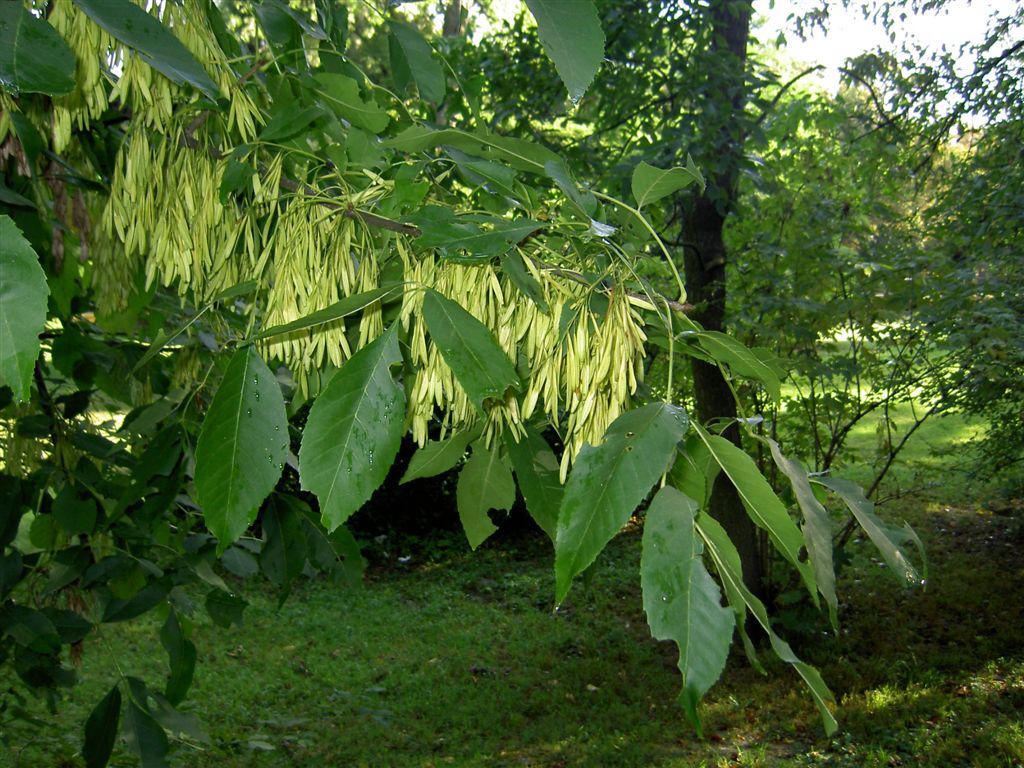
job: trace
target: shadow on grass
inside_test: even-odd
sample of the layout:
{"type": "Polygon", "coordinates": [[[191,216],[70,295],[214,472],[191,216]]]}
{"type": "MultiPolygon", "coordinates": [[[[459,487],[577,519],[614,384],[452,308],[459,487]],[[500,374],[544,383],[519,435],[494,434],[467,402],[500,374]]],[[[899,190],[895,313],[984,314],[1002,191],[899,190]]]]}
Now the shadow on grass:
{"type": "MultiPolygon", "coordinates": [[[[843,580],[843,628],[839,637],[793,639],[802,655],[819,666],[840,700],[841,734],[825,738],[813,706],[791,669],[769,663],[771,675],[763,678],[735,657],[704,705],[706,740],[698,740],[675,702],[679,684],[672,647],[649,639],[638,591],[639,535],[623,534],[601,557],[589,584],[577,583],[564,611],[551,612],[552,574],[550,548],[530,537],[486,545],[471,556],[455,545],[438,548],[442,556],[401,561],[403,542],[386,542],[364,587],[348,590],[311,582],[278,610],[272,594],[253,596],[243,627],[225,630],[197,620],[194,637],[201,655],[190,703],[211,736],[209,745],[180,745],[171,763],[182,766],[594,766],[960,766],[1014,766],[1024,763],[1024,643],[1021,633],[1024,598],[1024,563],[1002,520],[967,510],[901,509],[927,541],[933,571],[927,591],[904,592],[874,560],[868,546],[858,547],[843,580]]],[[[116,677],[115,664],[160,686],[167,669],[155,622],[137,627],[108,627],[87,647],[81,687],[31,749],[0,755],[0,764],[28,766],[79,765],[80,724],[116,677]]],[[[130,756],[118,751],[113,765],[134,765],[130,756]]]]}

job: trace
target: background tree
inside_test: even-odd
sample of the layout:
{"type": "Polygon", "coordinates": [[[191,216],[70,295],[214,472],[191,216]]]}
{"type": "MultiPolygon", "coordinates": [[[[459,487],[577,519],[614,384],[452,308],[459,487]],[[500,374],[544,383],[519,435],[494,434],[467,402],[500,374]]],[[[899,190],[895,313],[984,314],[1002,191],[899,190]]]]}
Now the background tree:
{"type": "MultiPolygon", "coordinates": [[[[748,56],[749,6],[727,2],[689,10],[647,2],[602,19],[588,0],[529,0],[538,33],[521,21],[511,32],[555,64],[539,112],[473,76],[464,62],[479,56],[486,74],[502,68],[490,48],[474,53],[466,40],[443,40],[457,66],[448,68],[403,10],[316,2],[299,9],[278,0],[223,8],[205,0],[150,5],[117,0],[0,5],[3,167],[2,272],[5,408],[0,649],[24,685],[55,702],[74,676],[65,662],[94,626],[160,611],[169,675],[160,688],[119,670],[86,726],[83,752],[92,766],[106,763],[120,726],[147,765],[162,763],[170,734],[200,731],[176,710],[190,688],[197,652],[189,633],[197,593],[215,622],[240,622],[244,604],[223,577],[264,574],[286,597],[294,579],[314,569],[352,580],[362,568],[359,546],[344,524],[386,480],[406,434],[419,445],[401,481],[409,482],[457,467],[456,509],[473,549],[497,532],[490,511],[509,509],[518,491],[553,544],[557,604],[641,505],[647,509],[641,582],[652,634],[679,645],[684,707],[699,730],[699,700],[723,669],[735,628],[754,659],[747,618],[806,682],[829,733],[836,727],[827,686],[776,633],[762,599],[752,546],[754,525],[836,623],[833,522],[810,484],[850,506],[904,584],[919,583],[919,574],[855,487],[808,473],[731,408],[744,379],[778,402],[781,371],[774,356],[720,332],[725,289],[723,227],[734,209],[745,144],[758,129],[757,79],[748,56]],[[608,35],[613,83],[642,82],[625,123],[608,100],[581,101],[602,61],[608,35]],[[768,451],[797,502],[792,514],[744,451],[717,432],[741,430],[768,451]],[[697,419],[679,405],[678,367],[692,357],[706,365],[694,374],[697,419]],[[701,261],[686,303],[677,261],[687,245],[701,261]],[[656,39],[667,18],[693,22],[692,35],[656,39]],[[586,118],[596,128],[575,146],[568,130],[586,118]],[[564,155],[524,135],[537,130],[558,139],[564,155]],[[651,220],[683,236],[670,252],[651,220]],[[553,130],[567,96],[582,107],[553,130]],[[702,148],[707,178],[680,148],[702,148]],[[743,502],[722,508],[722,487],[733,487],[743,502]],[[664,379],[643,387],[653,360],[664,379]],[[730,395],[714,409],[700,401],[730,395]],[[651,98],[666,99],[668,120],[651,98]],[[673,196],[695,190],[687,205],[673,196]]],[[[15,715],[22,690],[7,691],[15,715]]]]}

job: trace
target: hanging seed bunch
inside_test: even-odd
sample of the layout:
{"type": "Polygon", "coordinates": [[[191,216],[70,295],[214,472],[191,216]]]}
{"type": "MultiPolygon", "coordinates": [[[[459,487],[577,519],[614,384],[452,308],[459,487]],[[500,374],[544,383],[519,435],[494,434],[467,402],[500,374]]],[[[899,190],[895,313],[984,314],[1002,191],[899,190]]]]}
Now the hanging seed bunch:
{"type": "MultiPolygon", "coordinates": [[[[114,235],[123,245],[123,258],[128,265],[107,264],[112,270],[132,272],[144,267],[147,287],[155,283],[165,286],[175,285],[182,296],[191,295],[201,301],[234,284],[250,274],[257,254],[256,242],[241,252],[249,258],[237,258],[239,239],[245,240],[247,223],[244,215],[235,208],[221,203],[219,193],[226,160],[215,160],[209,154],[184,147],[182,128],[151,143],[149,133],[140,127],[130,136],[116,162],[109,199],[99,225],[106,236],[114,235]]],[[[111,279],[110,273],[98,271],[94,283],[98,286],[111,279]]]]}
{"type": "MultiPolygon", "coordinates": [[[[439,259],[432,253],[414,256],[399,240],[399,251],[405,264],[407,282],[427,286],[456,301],[487,326],[512,362],[523,357],[530,372],[523,394],[508,393],[504,401],[489,403],[483,435],[489,442],[508,429],[518,440],[524,421],[541,412],[552,425],[562,429],[565,448],[561,469],[563,480],[573,459],[586,443],[598,444],[609,424],[625,410],[643,375],[643,320],[623,291],[614,291],[608,296],[607,309],[599,313],[592,310],[592,288],[559,278],[553,271],[539,268],[528,256],[523,261],[542,289],[548,312],[522,297],[508,279],[491,265],[467,266],[439,259]]],[[[429,424],[439,411],[443,432],[458,431],[476,424],[481,418],[429,337],[422,313],[422,291],[407,291],[399,319],[408,333],[410,356],[417,371],[410,393],[409,418],[412,435],[421,445],[426,442],[429,424]]]]}
{"type": "Polygon", "coordinates": [[[108,106],[108,88],[106,74],[110,62],[121,58],[120,44],[104,30],[94,23],[69,0],[54,0],[48,20],[67,43],[74,54],[76,62],[76,87],[71,93],[53,99],[51,136],[54,151],[61,154],[68,145],[74,129],[84,129],[100,118],[108,106]]]}
{"type": "MultiPolygon", "coordinates": [[[[273,326],[288,323],[332,304],[344,297],[358,292],[358,262],[355,224],[352,220],[339,216],[310,200],[301,190],[291,200],[279,219],[268,245],[271,261],[265,326],[273,326]]],[[[274,338],[262,346],[264,354],[281,360],[292,370],[302,391],[306,392],[306,374],[329,363],[338,367],[351,357],[353,350],[348,338],[344,321],[338,320],[309,329],[274,338]]],[[[372,252],[363,254],[364,258],[372,258],[372,252]]]]}
{"type": "MultiPolygon", "coordinates": [[[[489,264],[469,266],[440,259],[431,251],[415,255],[402,242],[398,249],[404,264],[407,283],[431,288],[457,302],[489,328],[503,350],[512,360],[516,360],[516,349],[523,332],[524,313],[531,314],[516,294],[516,289],[489,264]]],[[[421,445],[426,442],[428,427],[436,409],[440,410],[443,429],[456,431],[475,425],[481,417],[434,344],[430,341],[422,312],[423,292],[411,288],[405,293],[400,319],[409,336],[411,362],[417,370],[409,397],[408,416],[413,436],[421,445]]],[[[486,439],[491,440],[508,427],[518,436],[523,431],[518,400],[509,394],[503,402],[492,402],[488,409],[484,432],[486,439]]]]}

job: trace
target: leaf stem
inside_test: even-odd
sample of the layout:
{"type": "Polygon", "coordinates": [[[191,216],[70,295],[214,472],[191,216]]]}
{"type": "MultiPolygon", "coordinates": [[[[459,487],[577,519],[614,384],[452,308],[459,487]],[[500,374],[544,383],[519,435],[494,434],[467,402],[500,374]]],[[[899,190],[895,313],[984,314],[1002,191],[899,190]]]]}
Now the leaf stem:
{"type": "Polygon", "coordinates": [[[639,210],[618,199],[595,190],[591,190],[595,197],[622,208],[637,218],[654,239],[670,267],[679,290],[680,303],[684,302],[686,297],[685,285],[674,261],[660,237],[648,221],[639,210]]]}

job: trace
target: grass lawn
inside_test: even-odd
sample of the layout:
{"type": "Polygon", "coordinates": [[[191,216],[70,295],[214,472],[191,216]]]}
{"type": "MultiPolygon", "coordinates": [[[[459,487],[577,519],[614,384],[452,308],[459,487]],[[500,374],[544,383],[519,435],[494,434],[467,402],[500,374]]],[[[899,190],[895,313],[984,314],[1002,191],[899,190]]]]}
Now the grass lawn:
{"type": "MultiPolygon", "coordinates": [[[[203,724],[209,741],[177,740],[173,766],[599,766],[1024,766],[1024,544],[1009,518],[993,515],[958,491],[949,454],[938,463],[940,483],[926,496],[904,496],[880,507],[883,518],[911,521],[928,546],[931,573],[925,591],[904,591],[886,572],[867,543],[853,542],[841,580],[842,626],[838,636],[798,606],[786,610],[783,631],[803,658],[817,664],[838,698],[841,732],[828,739],[798,677],[785,665],[768,663],[769,676],[757,674],[738,653],[704,703],[705,739],[698,739],[675,701],[679,683],[673,647],[649,639],[638,588],[639,532],[627,531],[601,556],[588,584],[577,583],[564,609],[552,613],[553,571],[550,547],[540,534],[501,532],[473,554],[459,537],[449,533],[427,542],[393,534],[370,545],[374,563],[363,586],[348,589],[313,580],[300,587],[279,610],[274,595],[251,588],[243,627],[214,627],[200,610],[193,638],[201,656],[187,705],[203,724]]],[[[0,746],[0,766],[80,766],[81,727],[90,709],[124,671],[162,688],[167,663],[155,621],[104,627],[87,643],[79,672],[82,683],[43,726],[25,726],[8,734],[17,748],[0,746]]],[[[136,765],[122,743],[112,765],[136,765]]],[[[910,463],[906,477],[928,478],[927,466],[910,463]]],[[[933,455],[921,448],[921,463],[933,455]]]]}

